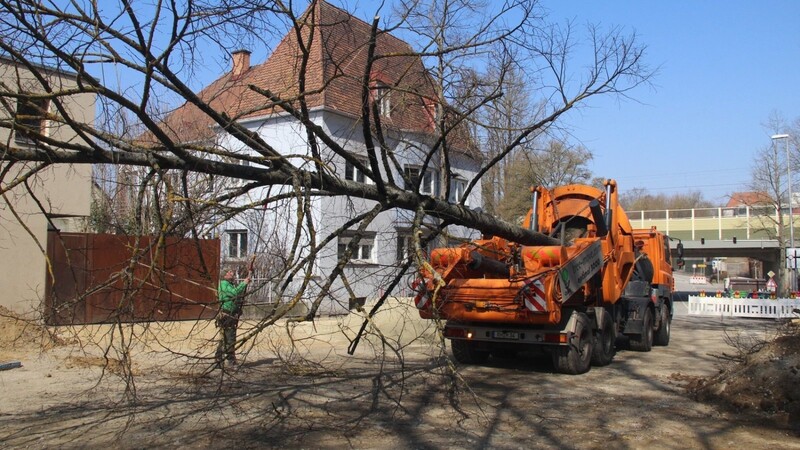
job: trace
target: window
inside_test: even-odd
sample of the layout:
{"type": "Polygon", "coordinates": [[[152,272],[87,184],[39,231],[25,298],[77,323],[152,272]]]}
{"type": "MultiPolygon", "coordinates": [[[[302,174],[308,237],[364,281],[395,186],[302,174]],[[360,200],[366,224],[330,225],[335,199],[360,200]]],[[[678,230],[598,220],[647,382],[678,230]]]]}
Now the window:
{"type": "Polygon", "coordinates": [[[377,104],[380,116],[388,118],[391,114],[391,93],[388,85],[379,81],[373,88],[373,96],[374,100],[377,104]]]}
{"type": "MultiPolygon", "coordinates": [[[[396,262],[403,262],[407,256],[411,256],[413,249],[412,237],[409,231],[398,231],[396,250],[396,262]]],[[[429,241],[425,248],[423,250],[426,254],[430,254],[431,250],[437,247],[436,238],[432,241],[429,241]]]]}
{"type": "MultiPolygon", "coordinates": [[[[359,182],[369,184],[373,184],[373,180],[366,176],[363,172],[353,165],[350,161],[346,161],[345,166],[345,179],[347,180],[359,182]]],[[[368,166],[367,160],[358,159],[363,165],[368,166]]]]}
{"type": "Polygon", "coordinates": [[[410,255],[412,248],[411,236],[407,234],[399,234],[397,238],[396,255],[396,261],[400,262],[404,261],[406,257],[410,255]]]}
{"type": "MultiPolygon", "coordinates": [[[[452,178],[451,183],[449,197],[451,197],[447,200],[451,203],[457,203],[463,199],[466,190],[467,184],[466,180],[459,178],[452,178]]],[[[465,198],[464,205],[469,207],[469,202],[465,198]]]]}
{"type": "Polygon", "coordinates": [[[243,258],[247,255],[248,247],[248,238],[246,230],[227,230],[228,242],[228,258],[243,258]]]}
{"type": "MultiPolygon", "coordinates": [[[[365,236],[367,235],[361,237],[356,248],[353,251],[350,261],[355,262],[369,263],[374,262],[374,250],[375,236],[365,236]]],[[[344,255],[348,246],[353,239],[351,236],[340,236],[338,240],[338,249],[337,256],[341,259],[344,255]]]]}
{"type": "Polygon", "coordinates": [[[16,116],[15,120],[17,127],[15,134],[15,142],[18,144],[31,144],[36,141],[36,135],[46,135],[46,121],[44,117],[49,107],[49,102],[45,99],[19,98],[17,102],[16,116]]]}
{"type": "Polygon", "coordinates": [[[411,183],[409,187],[416,185],[421,176],[422,178],[419,188],[420,193],[429,195],[438,196],[440,189],[439,190],[440,181],[437,172],[431,169],[426,170],[425,172],[421,174],[421,168],[410,166],[406,166],[404,170],[405,175],[411,183]]]}
{"type": "Polygon", "coordinates": [[[669,239],[665,236],[663,244],[664,246],[663,250],[664,254],[664,258],[667,263],[671,263],[670,254],[670,243],[669,239]]]}

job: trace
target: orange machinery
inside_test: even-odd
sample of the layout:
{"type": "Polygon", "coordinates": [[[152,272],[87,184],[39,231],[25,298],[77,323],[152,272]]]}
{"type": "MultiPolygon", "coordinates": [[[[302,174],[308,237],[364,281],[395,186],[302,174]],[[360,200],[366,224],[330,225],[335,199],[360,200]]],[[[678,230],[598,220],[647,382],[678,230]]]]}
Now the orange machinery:
{"type": "Polygon", "coordinates": [[[541,350],[551,353],[557,371],[574,374],[588,371],[591,365],[608,365],[614,357],[617,333],[627,334],[632,348],[647,351],[655,344],[667,345],[672,311],[672,274],[668,237],[655,229],[635,230],[619,204],[616,183],[609,179],[602,189],[584,185],[568,185],[550,190],[540,187],[532,189],[532,206],[522,226],[542,235],[548,246],[526,246],[497,237],[487,237],[455,247],[433,249],[428,263],[420,271],[421,278],[415,302],[423,318],[445,320],[444,335],[451,340],[454,357],[462,363],[481,363],[491,356],[502,357],[526,350],[541,350]]]}

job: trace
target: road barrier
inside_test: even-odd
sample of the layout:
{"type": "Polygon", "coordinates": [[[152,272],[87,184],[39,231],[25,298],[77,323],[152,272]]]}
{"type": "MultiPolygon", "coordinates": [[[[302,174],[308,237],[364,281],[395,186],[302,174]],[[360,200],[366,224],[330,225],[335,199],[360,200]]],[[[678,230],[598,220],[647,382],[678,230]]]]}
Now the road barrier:
{"type": "Polygon", "coordinates": [[[798,317],[792,310],[800,308],[800,299],[790,299],[786,298],[772,299],[728,298],[688,296],[688,315],[694,315],[763,318],[785,318],[798,317]]]}

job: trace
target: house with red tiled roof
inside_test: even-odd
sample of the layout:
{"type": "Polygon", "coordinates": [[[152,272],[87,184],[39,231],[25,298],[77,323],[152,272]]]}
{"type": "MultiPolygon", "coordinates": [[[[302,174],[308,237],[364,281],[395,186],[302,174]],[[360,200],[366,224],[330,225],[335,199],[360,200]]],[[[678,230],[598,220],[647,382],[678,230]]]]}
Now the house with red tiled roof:
{"type": "Polygon", "coordinates": [[[751,207],[756,206],[774,205],[773,199],[765,192],[748,191],[746,192],[736,192],[732,193],[728,202],[725,208],[731,208],[745,206],[751,207]]]}
{"type": "MultiPolygon", "coordinates": [[[[738,208],[739,215],[745,215],[748,208],[751,211],[758,211],[761,213],[774,214],[774,210],[779,206],[775,199],[765,192],[748,191],[746,192],[736,192],[732,194],[726,208],[738,208]]],[[[792,214],[800,214],[800,192],[792,192],[792,214]]],[[[788,214],[788,206],[785,197],[780,205],[788,214]]]]}
{"type": "MultiPolygon", "coordinates": [[[[231,69],[198,93],[199,98],[258,134],[296,166],[314,170],[306,128],[277,104],[275,98],[296,106],[302,96],[308,108],[310,119],[356,158],[367,158],[361,119],[361,92],[366,83],[379,113],[383,136],[397,163],[391,176],[401,186],[403,173],[420,182],[420,192],[431,196],[443,196],[441,170],[448,170],[451,178],[450,201],[460,200],[468,183],[475,177],[480,165],[479,154],[461,129],[449,136],[448,167],[444,168],[438,154],[426,165],[426,155],[434,145],[437,111],[448,110],[436,102],[436,87],[421,59],[406,42],[386,32],[377,34],[375,53],[378,57],[367,72],[371,25],[324,1],[317,1],[301,17],[300,32],[288,31],[265,62],[251,66],[250,52],[243,50],[233,51],[231,69]],[[302,47],[306,48],[308,56],[304,61],[302,47]]],[[[384,284],[408,252],[412,214],[401,211],[382,212],[369,226],[344,274],[357,297],[373,298],[382,292],[384,284]]],[[[302,245],[309,243],[309,230],[297,222],[297,202],[288,198],[282,204],[267,204],[267,212],[249,210],[231,217],[218,227],[223,256],[228,262],[246,258],[255,251],[279,254],[298,235],[302,245]]],[[[219,128],[198,107],[186,102],[164,120],[174,138],[181,141],[212,142],[229,152],[252,153],[244,143],[219,128]]],[[[374,205],[372,201],[355,198],[318,196],[312,199],[311,218],[316,235],[321,238],[374,205]]],[[[323,280],[335,265],[353,234],[345,231],[336,241],[327,245],[315,264],[313,277],[323,280]]],[[[323,167],[348,180],[370,184],[374,182],[334,152],[323,147],[321,154],[323,167]]],[[[348,308],[346,291],[340,286],[330,293],[330,301],[319,310],[329,313],[345,312],[348,308]]],[[[472,208],[481,206],[481,188],[477,183],[464,203],[472,208]]],[[[240,203],[257,202],[269,196],[265,189],[251,191],[240,203]]],[[[452,226],[448,231],[451,236],[473,238],[474,231],[452,226]]]]}

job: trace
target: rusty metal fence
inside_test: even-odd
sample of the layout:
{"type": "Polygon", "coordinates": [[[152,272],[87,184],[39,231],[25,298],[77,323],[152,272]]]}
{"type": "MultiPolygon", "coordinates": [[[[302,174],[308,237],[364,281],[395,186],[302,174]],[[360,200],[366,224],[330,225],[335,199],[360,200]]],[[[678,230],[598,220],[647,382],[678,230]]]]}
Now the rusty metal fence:
{"type": "Polygon", "coordinates": [[[45,322],[50,325],[202,319],[213,318],[217,312],[216,286],[219,275],[219,239],[196,240],[171,236],[159,241],[156,237],[100,234],[49,232],[47,250],[52,269],[47,272],[44,311],[45,322]]]}

